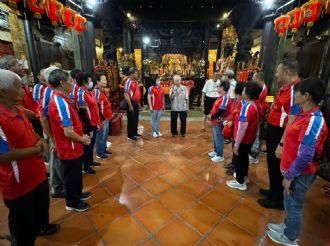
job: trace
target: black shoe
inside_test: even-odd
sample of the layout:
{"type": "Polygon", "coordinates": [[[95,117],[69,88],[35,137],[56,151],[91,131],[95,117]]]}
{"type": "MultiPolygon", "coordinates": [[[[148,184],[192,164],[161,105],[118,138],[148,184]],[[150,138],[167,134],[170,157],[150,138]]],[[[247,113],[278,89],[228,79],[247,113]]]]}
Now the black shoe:
{"type": "Polygon", "coordinates": [[[105,154],[110,155],[112,155],[112,152],[107,150],[106,149],[105,154]]]}
{"type": "Polygon", "coordinates": [[[232,163],[230,163],[225,165],[224,164],[224,168],[228,169],[232,169],[233,167],[232,163]]]}
{"type": "Polygon", "coordinates": [[[83,212],[88,210],[91,206],[87,203],[83,202],[79,202],[76,206],[66,206],[66,210],[72,211],[83,212]]]}
{"type": "Polygon", "coordinates": [[[60,225],[58,224],[49,224],[46,228],[42,230],[37,233],[37,236],[47,236],[52,235],[58,232],[60,228],[60,225]]]}
{"type": "Polygon", "coordinates": [[[224,139],[224,144],[230,144],[232,141],[228,139],[226,139],[225,141],[224,139]]]}
{"type": "Polygon", "coordinates": [[[97,172],[90,167],[88,169],[84,169],[83,172],[84,174],[88,174],[93,175],[97,172]]]}
{"type": "Polygon", "coordinates": [[[96,167],[98,166],[101,166],[101,163],[95,162],[94,162],[90,165],[96,167]]]}
{"type": "Polygon", "coordinates": [[[84,201],[89,199],[93,194],[90,192],[82,192],[81,200],[84,201]]]}
{"type": "Polygon", "coordinates": [[[185,137],[185,134],[181,134],[182,137],[185,137]]]}
{"type": "Polygon", "coordinates": [[[136,133],[135,137],[139,138],[143,136],[141,134],[137,134],[136,133]]]}
{"type": "Polygon", "coordinates": [[[64,192],[60,192],[62,193],[51,193],[51,197],[54,198],[65,198],[66,197],[66,193],[64,192]]]}
{"type": "Polygon", "coordinates": [[[127,137],[128,140],[137,141],[137,138],[135,137],[127,137]]]}
{"type": "Polygon", "coordinates": [[[277,202],[277,203],[270,200],[271,199],[265,198],[267,199],[260,199],[258,200],[258,204],[265,208],[271,209],[275,209],[284,210],[283,202],[277,202]]]}
{"type": "Polygon", "coordinates": [[[264,196],[267,197],[269,197],[270,193],[270,191],[265,189],[259,189],[259,193],[264,196]]]}

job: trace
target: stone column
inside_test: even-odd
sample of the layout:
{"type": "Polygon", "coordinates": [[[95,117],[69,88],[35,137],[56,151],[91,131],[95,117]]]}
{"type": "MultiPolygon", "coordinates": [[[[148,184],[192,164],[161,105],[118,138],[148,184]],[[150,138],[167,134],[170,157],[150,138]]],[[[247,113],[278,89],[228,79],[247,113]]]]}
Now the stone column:
{"type": "Polygon", "coordinates": [[[30,16],[30,12],[24,12],[23,15],[24,16],[23,21],[24,30],[27,44],[29,57],[31,66],[31,69],[34,77],[35,83],[38,83],[38,75],[40,71],[40,65],[37,54],[36,48],[34,43],[34,39],[33,30],[31,24],[30,16]]]}

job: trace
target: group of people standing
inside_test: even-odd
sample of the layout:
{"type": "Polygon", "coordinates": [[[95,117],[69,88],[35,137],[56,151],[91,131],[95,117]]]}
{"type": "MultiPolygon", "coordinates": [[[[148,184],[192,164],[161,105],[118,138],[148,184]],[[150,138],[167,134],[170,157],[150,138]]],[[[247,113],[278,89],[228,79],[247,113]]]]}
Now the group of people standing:
{"type": "MultiPolygon", "coordinates": [[[[284,60],[277,67],[276,75],[280,88],[270,109],[267,121],[267,160],[269,179],[269,189],[259,189],[259,193],[264,197],[257,202],[263,207],[271,209],[285,209],[286,215],[284,224],[268,224],[267,234],[274,242],[284,245],[297,245],[301,228],[303,206],[306,195],[317,175],[317,165],[324,151],[330,151],[329,149],[325,149],[325,143],[329,141],[327,125],[324,117],[329,117],[329,109],[321,112],[320,107],[325,95],[325,83],[319,79],[309,78],[301,80],[298,75],[299,69],[298,62],[294,60],[284,60]]],[[[230,82],[225,78],[219,80],[219,76],[216,72],[212,79],[205,84],[203,91],[206,95],[204,106],[204,112],[207,119],[211,121],[213,128],[213,134],[214,150],[208,153],[215,164],[224,161],[223,150],[224,135],[233,140],[233,155],[232,162],[226,166],[228,174],[233,174],[235,179],[225,182],[229,187],[243,191],[247,190],[249,163],[258,163],[256,153],[261,151],[253,151],[253,146],[257,144],[260,149],[260,127],[265,120],[267,88],[264,82],[263,73],[257,71],[250,82],[230,82]],[[233,94],[230,92],[230,87],[235,84],[233,94]]],[[[203,121],[203,132],[205,125],[203,121]]]]}
{"type": "Polygon", "coordinates": [[[56,67],[49,67],[40,71],[39,83],[35,85],[32,92],[22,80],[24,73],[22,65],[12,56],[5,56],[0,59],[0,181],[0,188],[5,204],[9,210],[9,226],[10,232],[15,238],[18,245],[33,246],[37,235],[54,235],[61,227],[57,224],[49,224],[49,187],[46,172],[45,159],[48,163],[50,174],[50,195],[55,198],[64,198],[66,202],[66,209],[82,212],[88,210],[91,206],[85,201],[93,195],[89,192],[83,192],[83,186],[82,173],[93,175],[96,171],[91,167],[102,165],[93,160],[94,146],[96,142],[96,159],[107,159],[111,153],[107,148],[107,142],[109,131],[109,125],[112,115],[110,100],[106,91],[107,83],[106,76],[102,74],[97,74],[93,77],[77,69],[73,69],[70,73],[56,67]]]}

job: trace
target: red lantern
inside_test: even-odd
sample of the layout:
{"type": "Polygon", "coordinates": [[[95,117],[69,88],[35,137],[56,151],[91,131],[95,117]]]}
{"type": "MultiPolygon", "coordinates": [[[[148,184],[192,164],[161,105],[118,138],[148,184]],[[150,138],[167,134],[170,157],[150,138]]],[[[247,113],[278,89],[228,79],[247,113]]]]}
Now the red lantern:
{"type": "Polygon", "coordinates": [[[14,8],[17,8],[17,4],[22,0],[9,0],[9,5],[14,8]]]}
{"type": "Polygon", "coordinates": [[[327,14],[330,14],[330,0],[327,0],[326,6],[326,10],[327,14]]]}
{"type": "Polygon", "coordinates": [[[286,15],[290,16],[289,28],[291,29],[292,33],[296,33],[298,29],[299,28],[300,28],[303,22],[303,11],[299,8],[295,8],[286,15]]]}
{"type": "Polygon", "coordinates": [[[64,24],[70,29],[75,26],[75,17],[77,14],[77,12],[69,8],[64,8],[63,12],[62,13],[62,19],[64,24]]]}
{"type": "Polygon", "coordinates": [[[27,2],[28,6],[33,13],[34,13],[34,17],[37,19],[41,19],[41,15],[43,14],[45,9],[44,2],[45,1],[39,0],[28,0],[27,2]]]}
{"type": "Polygon", "coordinates": [[[85,28],[85,23],[87,22],[86,18],[80,15],[76,15],[75,20],[75,28],[77,32],[84,32],[85,28]]]}
{"type": "Polygon", "coordinates": [[[276,33],[278,33],[280,37],[283,37],[284,35],[287,31],[289,24],[290,20],[290,16],[286,15],[282,15],[274,20],[275,28],[276,33]]]}
{"type": "Polygon", "coordinates": [[[323,7],[325,4],[324,0],[310,0],[310,1],[302,5],[302,10],[303,8],[304,14],[303,19],[306,24],[307,22],[307,26],[308,28],[313,26],[314,22],[319,18],[322,12],[323,7]]]}
{"type": "Polygon", "coordinates": [[[62,17],[62,13],[63,5],[59,2],[56,0],[48,0],[46,6],[46,11],[48,18],[53,22],[51,23],[55,26],[57,26],[57,22],[61,21],[62,17]]]}

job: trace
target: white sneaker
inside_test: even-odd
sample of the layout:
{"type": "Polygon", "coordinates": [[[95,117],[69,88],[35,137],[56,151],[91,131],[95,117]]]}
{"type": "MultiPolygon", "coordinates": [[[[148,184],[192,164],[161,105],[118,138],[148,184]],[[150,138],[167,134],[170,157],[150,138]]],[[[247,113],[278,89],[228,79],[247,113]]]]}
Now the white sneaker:
{"type": "Polygon", "coordinates": [[[208,153],[208,156],[212,158],[216,156],[217,155],[216,152],[212,151],[208,153]]]}
{"type": "Polygon", "coordinates": [[[241,184],[235,180],[231,180],[226,182],[227,186],[229,186],[231,188],[237,189],[243,191],[247,190],[247,187],[245,182],[242,184],[241,184]]]}
{"type": "Polygon", "coordinates": [[[157,138],[158,136],[156,132],[152,132],[154,133],[152,134],[154,138],[157,138]]]}
{"type": "Polygon", "coordinates": [[[224,161],[224,157],[218,156],[213,156],[215,157],[211,158],[211,161],[216,163],[219,162],[223,162],[224,161]]]}
{"type": "Polygon", "coordinates": [[[269,223],[268,225],[268,229],[274,232],[281,232],[279,233],[283,232],[286,226],[284,223],[280,224],[269,223]]]}
{"type": "Polygon", "coordinates": [[[276,243],[279,244],[286,246],[298,246],[298,240],[292,241],[290,241],[284,234],[282,230],[282,232],[278,232],[272,231],[268,230],[270,231],[267,231],[267,234],[270,239],[276,243]]]}
{"type": "MultiPolygon", "coordinates": [[[[247,185],[249,183],[249,179],[248,176],[245,176],[244,180],[247,185]]],[[[236,172],[234,172],[233,176],[236,178],[236,172]]]]}
{"type": "Polygon", "coordinates": [[[161,132],[158,132],[158,137],[162,137],[163,136],[161,132]]]}
{"type": "Polygon", "coordinates": [[[259,160],[257,158],[253,158],[253,157],[249,155],[249,164],[259,164],[259,160]]]}

